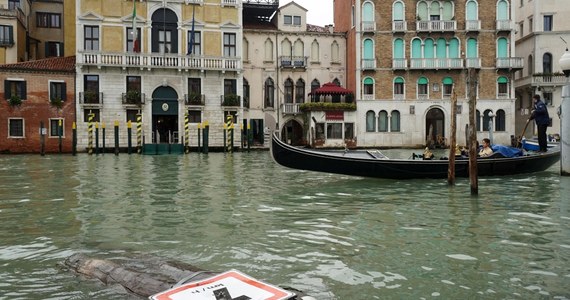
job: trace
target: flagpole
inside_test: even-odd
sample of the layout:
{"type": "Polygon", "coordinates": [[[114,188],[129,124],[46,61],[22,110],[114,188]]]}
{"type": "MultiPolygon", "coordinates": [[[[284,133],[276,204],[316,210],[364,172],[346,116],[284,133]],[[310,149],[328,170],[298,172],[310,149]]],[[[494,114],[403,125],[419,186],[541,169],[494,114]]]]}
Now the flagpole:
{"type": "Polygon", "coordinates": [[[191,32],[190,39],[190,44],[189,46],[190,48],[188,52],[190,55],[194,54],[194,50],[195,34],[195,4],[193,4],[192,7],[193,7],[192,20],[191,32]]]}

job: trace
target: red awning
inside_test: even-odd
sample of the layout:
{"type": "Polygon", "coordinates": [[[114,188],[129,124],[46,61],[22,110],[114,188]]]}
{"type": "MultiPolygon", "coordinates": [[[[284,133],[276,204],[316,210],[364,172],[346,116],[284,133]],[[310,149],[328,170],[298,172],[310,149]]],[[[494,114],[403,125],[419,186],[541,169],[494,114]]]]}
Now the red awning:
{"type": "Polygon", "coordinates": [[[318,95],[343,95],[352,94],[352,91],[339,86],[334,83],[330,82],[325,84],[319,88],[308,94],[311,95],[315,94],[318,95]]]}

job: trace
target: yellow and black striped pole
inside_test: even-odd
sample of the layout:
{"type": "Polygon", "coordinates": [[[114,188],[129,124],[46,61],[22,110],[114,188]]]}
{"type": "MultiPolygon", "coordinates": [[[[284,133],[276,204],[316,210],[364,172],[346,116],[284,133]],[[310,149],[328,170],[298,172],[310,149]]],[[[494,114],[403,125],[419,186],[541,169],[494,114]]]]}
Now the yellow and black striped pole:
{"type": "Polygon", "coordinates": [[[115,146],[114,151],[115,155],[119,155],[119,121],[117,120],[115,120],[114,125],[114,144],[115,146]]]}
{"type": "Polygon", "coordinates": [[[72,124],[72,155],[75,156],[77,152],[77,131],[76,124],[74,121],[72,124]]]}
{"type": "Polygon", "coordinates": [[[227,140],[226,147],[227,145],[227,152],[232,152],[233,150],[233,133],[233,118],[231,114],[228,114],[226,120],[226,128],[227,132],[226,136],[227,140]]]}
{"type": "Polygon", "coordinates": [[[137,153],[140,154],[141,154],[142,150],[142,114],[140,113],[136,115],[137,119],[137,153]]]}
{"type": "Polygon", "coordinates": [[[187,155],[190,151],[189,150],[189,119],[188,112],[186,112],[185,115],[185,121],[184,119],[185,125],[185,135],[184,139],[185,147],[185,152],[187,155]]]}
{"type": "Polygon", "coordinates": [[[132,142],[132,124],[131,120],[128,120],[127,125],[127,153],[130,154],[131,154],[132,142]]]}
{"type": "Polygon", "coordinates": [[[93,154],[93,123],[94,115],[91,111],[88,115],[88,154],[91,155],[93,154]]]}

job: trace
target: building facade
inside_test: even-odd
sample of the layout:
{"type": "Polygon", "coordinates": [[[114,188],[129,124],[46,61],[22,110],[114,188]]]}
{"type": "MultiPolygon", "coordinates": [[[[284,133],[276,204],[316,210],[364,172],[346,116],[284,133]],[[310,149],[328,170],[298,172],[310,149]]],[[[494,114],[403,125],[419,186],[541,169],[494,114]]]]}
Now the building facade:
{"type": "Polygon", "coordinates": [[[448,144],[451,124],[451,99],[455,93],[457,100],[457,142],[465,145],[465,125],[469,123],[468,98],[468,69],[476,70],[476,125],[479,137],[492,136],[494,143],[510,144],[515,129],[514,122],[515,115],[514,72],[523,68],[523,58],[515,57],[514,44],[514,4],[507,0],[384,0],[380,1],[360,0],[335,0],[334,5],[335,30],[347,32],[347,72],[350,81],[346,86],[355,88],[357,103],[357,122],[356,127],[358,146],[416,146],[430,144],[444,146],[448,144]]]}
{"type": "Polygon", "coordinates": [[[75,79],[75,56],[60,58],[50,58],[32,61],[0,65],[0,110],[0,152],[7,153],[38,153],[43,151],[48,152],[72,152],[72,132],[75,119],[74,83],[75,79]]]}
{"type": "MultiPolygon", "coordinates": [[[[317,100],[310,93],[330,82],[340,86],[346,86],[346,71],[344,63],[345,51],[345,38],[343,33],[334,33],[332,26],[321,27],[307,24],[306,16],[307,10],[293,1],[275,10],[272,6],[265,7],[270,13],[260,14],[266,16],[273,15],[272,19],[257,18],[253,20],[245,20],[244,27],[243,56],[243,67],[244,97],[250,100],[246,114],[253,122],[255,142],[268,141],[269,136],[260,134],[279,130],[282,138],[293,144],[307,144],[319,139],[322,146],[344,146],[344,139],[353,139],[355,116],[355,112],[348,110],[337,113],[334,118],[327,118],[327,114],[324,110],[312,111],[302,110],[303,106],[317,100]]],[[[334,102],[332,98],[322,97],[321,102],[334,102]]],[[[247,6],[244,10],[244,16],[248,15],[247,6]]]]}
{"type": "Polygon", "coordinates": [[[0,64],[6,64],[19,62],[28,60],[28,51],[27,47],[28,43],[28,34],[30,26],[29,19],[31,12],[31,1],[27,0],[0,0],[0,64]]]}
{"type": "Polygon", "coordinates": [[[129,120],[134,127],[140,119],[143,143],[185,143],[185,118],[189,119],[189,146],[195,146],[199,143],[195,138],[198,127],[209,125],[209,146],[221,146],[224,142],[223,128],[227,115],[232,115],[237,124],[243,116],[243,109],[241,65],[242,41],[241,0],[186,0],[174,1],[152,0],[143,1],[89,0],[76,0],[77,95],[78,147],[84,148],[89,144],[88,126],[94,122],[98,126],[119,124],[120,147],[127,146],[127,128],[129,120]]]}
{"type": "MultiPolygon", "coordinates": [[[[547,105],[553,126],[548,128],[547,134],[560,134],[560,119],[557,115],[557,110],[561,103],[561,96],[562,86],[566,84],[567,80],[558,64],[559,60],[569,46],[570,40],[570,19],[566,18],[570,11],[567,1],[561,0],[554,0],[550,1],[521,1],[516,3],[516,54],[525,60],[525,68],[516,73],[515,87],[517,100],[516,105],[516,134],[521,134],[530,115],[533,103],[532,96],[536,94],[540,95],[547,105]]],[[[530,126],[526,133],[526,137],[536,136],[536,126],[530,126]]]]}

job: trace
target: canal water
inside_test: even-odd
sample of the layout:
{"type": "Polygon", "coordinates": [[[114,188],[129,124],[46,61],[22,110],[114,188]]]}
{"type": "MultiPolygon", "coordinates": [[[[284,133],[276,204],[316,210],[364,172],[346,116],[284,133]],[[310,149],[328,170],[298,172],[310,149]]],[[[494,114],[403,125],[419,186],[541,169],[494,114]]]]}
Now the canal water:
{"type": "Polygon", "coordinates": [[[207,270],[220,271],[235,269],[272,284],[296,288],[320,299],[570,299],[570,177],[559,177],[559,164],[539,174],[479,179],[479,197],[471,197],[468,179],[458,179],[455,186],[449,187],[445,180],[415,180],[403,181],[362,178],[287,169],[273,162],[268,151],[230,154],[221,153],[151,156],[126,155],[22,155],[0,156],[0,299],[134,299],[119,288],[106,286],[96,281],[77,277],[58,266],[65,258],[78,251],[98,258],[115,259],[140,256],[149,256],[186,262],[207,270]]]}

